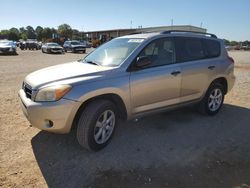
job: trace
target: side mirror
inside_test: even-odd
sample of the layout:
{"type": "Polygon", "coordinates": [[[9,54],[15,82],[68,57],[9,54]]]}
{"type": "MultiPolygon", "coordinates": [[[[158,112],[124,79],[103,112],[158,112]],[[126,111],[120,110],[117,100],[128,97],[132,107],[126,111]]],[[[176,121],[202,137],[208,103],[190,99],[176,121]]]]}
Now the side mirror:
{"type": "Polygon", "coordinates": [[[136,64],[135,63],[136,67],[141,68],[146,66],[152,63],[151,62],[151,61],[149,57],[147,56],[143,56],[141,57],[137,57],[136,64]]]}

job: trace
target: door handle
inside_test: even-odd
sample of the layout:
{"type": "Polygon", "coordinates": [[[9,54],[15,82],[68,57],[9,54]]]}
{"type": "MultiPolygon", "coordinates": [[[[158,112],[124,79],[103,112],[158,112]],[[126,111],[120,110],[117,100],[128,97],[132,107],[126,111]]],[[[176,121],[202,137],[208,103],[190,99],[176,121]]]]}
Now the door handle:
{"type": "Polygon", "coordinates": [[[178,71],[173,71],[171,74],[171,75],[176,76],[182,72],[178,71]]]}
{"type": "Polygon", "coordinates": [[[208,69],[213,70],[215,67],[216,66],[209,66],[208,69]]]}

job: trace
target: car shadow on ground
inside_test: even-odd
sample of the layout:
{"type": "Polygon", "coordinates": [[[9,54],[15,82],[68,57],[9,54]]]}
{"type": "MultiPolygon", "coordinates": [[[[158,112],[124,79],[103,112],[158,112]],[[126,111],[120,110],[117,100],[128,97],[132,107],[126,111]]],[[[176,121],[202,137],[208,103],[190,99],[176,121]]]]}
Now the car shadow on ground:
{"type": "MultiPolygon", "coordinates": [[[[178,110],[154,115],[134,121],[121,123],[111,143],[104,149],[98,152],[90,152],[80,147],[77,142],[74,131],[67,135],[58,135],[41,131],[34,137],[31,142],[35,157],[48,187],[81,187],[92,184],[92,187],[116,187],[118,183],[122,187],[140,186],[136,178],[139,173],[144,173],[147,168],[152,170],[145,173],[149,175],[158,176],[158,181],[150,181],[149,185],[160,187],[164,187],[167,185],[174,187],[186,186],[181,184],[175,185],[173,182],[183,182],[184,176],[188,173],[182,168],[187,168],[189,172],[204,165],[208,165],[212,166],[219,161],[224,161],[224,164],[229,165],[230,169],[238,168],[242,170],[240,165],[248,166],[248,179],[250,171],[250,139],[249,135],[250,129],[249,119],[250,115],[250,109],[231,105],[225,104],[221,112],[215,116],[211,117],[203,116],[197,113],[191,108],[185,108],[178,110]],[[139,172],[136,175],[132,173],[133,178],[130,177],[127,172],[139,172]],[[170,177],[172,184],[164,184],[170,177]],[[165,172],[169,169],[168,178],[165,172]]],[[[230,177],[224,181],[229,183],[234,180],[240,183],[244,180],[230,177]]],[[[214,181],[210,177],[202,176],[201,183],[214,181]]],[[[193,179],[188,176],[185,183],[190,184],[193,179]]],[[[244,178],[244,175],[237,174],[237,178],[244,178]]],[[[195,184],[199,187],[204,187],[203,184],[195,184]]],[[[216,174],[216,168],[210,175],[216,174]]],[[[141,179],[140,183],[144,184],[144,180],[141,179]]],[[[197,174],[202,175],[203,170],[197,174]]],[[[229,170],[225,168],[225,174],[229,170]]]]}
{"type": "Polygon", "coordinates": [[[9,53],[0,53],[0,56],[16,56],[20,54],[17,53],[13,54],[9,53]]]}

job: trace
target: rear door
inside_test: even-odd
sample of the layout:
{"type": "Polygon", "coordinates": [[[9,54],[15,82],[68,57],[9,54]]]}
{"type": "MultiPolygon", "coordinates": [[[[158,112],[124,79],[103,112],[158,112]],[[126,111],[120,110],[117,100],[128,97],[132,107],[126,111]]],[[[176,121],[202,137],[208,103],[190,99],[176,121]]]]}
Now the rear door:
{"type": "Polygon", "coordinates": [[[132,71],[130,77],[130,82],[131,100],[134,114],[155,109],[164,107],[168,105],[179,103],[181,80],[181,74],[179,65],[175,63],[175,52],[174,43],[172,38],[162,38],[151,42],[150,44],[146,46],[138,56],[148,56],[151,60],[152,63],[148,66],[140,69],[141,70],[132,71]]]}
{"type": "Polygon", "coordinates": [[[214,58],[208,57],[208,50],[205,41],[207,40],[202,38],[190,37],[176,37],[175,40],[176,45],[177,63],[180,65],[182,74],[181,89],[181,102],[189,101],[197,99],[201,97],[207,89],[208,85],[209,85],[211,80],[216,74],[218,66],[217,65],[218,61],[214,58]]]}

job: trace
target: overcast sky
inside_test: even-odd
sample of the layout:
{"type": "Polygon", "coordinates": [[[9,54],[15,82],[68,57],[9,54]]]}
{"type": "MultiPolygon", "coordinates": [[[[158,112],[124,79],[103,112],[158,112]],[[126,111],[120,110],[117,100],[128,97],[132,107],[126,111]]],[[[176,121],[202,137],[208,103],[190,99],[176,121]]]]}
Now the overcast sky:
{"type": "Polygon", "coordinates": [[[39,25],[43,27],[56,27],[63,23],[68,23],[72,27],[82,31],[124,28],[136,27],[140,26],[145,27],[170,25],[172,18],[174,25],[188,25],[201,26],[207,29],[209,32],[217,34],[219,37],[231,40],[250,40],[250,0],[154,0],[150,1],[142,0],[108,0],[104,1],[92,0],[41,0],[16,0],[6,1],[0,2],[0,30],[5,29],[9,29],[12,27],[25,27],[29,25],[35,27],[39,25]]]}

